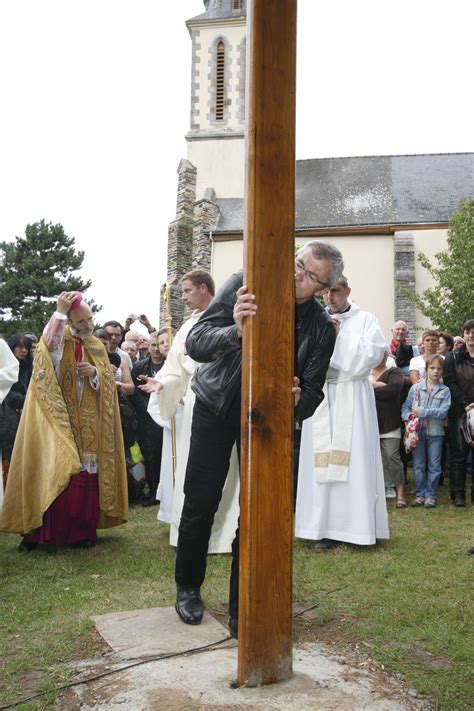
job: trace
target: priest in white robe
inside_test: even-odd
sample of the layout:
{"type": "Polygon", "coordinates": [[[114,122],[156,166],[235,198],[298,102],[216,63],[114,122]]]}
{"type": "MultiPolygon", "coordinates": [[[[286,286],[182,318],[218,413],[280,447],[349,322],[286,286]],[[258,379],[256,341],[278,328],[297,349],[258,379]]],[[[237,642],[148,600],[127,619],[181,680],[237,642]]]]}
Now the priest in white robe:
{"type": "Polygon", "coordinates": [[[319,552],[329,550],[340,542],[362,545],[372,545],[379,539],[389,539],[388,522],[375,400],[370,378],[371,369],[381,361],[385,348],[385,340],[376,318],[349,300],[350,290],[346,278],[342,277],[325,296],[328,311],[332,316],[338,331],[335,349],[329,367],[325,389],[325,399],[312,417],[304,421],[300,454],[295,524],[295,536],[316,541],[314,549],[319,552]]]}
{"type": "MultiPolygon", "coordinates": [[[[17,382],[19,373],[19,362],[10,349],[7,343],[0,337],[0,405],[2,404],[12,385],[17,382]]],[[[1,443],[0,445],[0,509],[3,501],[3,479],[2,470],[1,443]]],[[[2,412],[0,412],[0,417],[2,416],[2,412]]]]}
{"type": "MultiPolygon", "coordinates": [[[[190,330],[210,303],[214,292],[210,275],[202,270],[194,270],[181,278],[182,296],[187,307],[194,309],[190,318],[185,321],[174,337],[173,343],[163,367],[153,379],[148,379],[147,385],[143,386],[150,394],[148,411],[152,418],[164,427],[164,438],[159,493],[160,503],[159,520],[170,524],[170,544],[176,547],[184,497],[184,482],[190,442],[192,417],[195,395],[191,388],[191,380],[199,364],[188,356],[185,349],[185,341],[190,330]],[[172,470],[170,420],[177,415],[176,427],[177,457],[174,479],[172,470]]],[[[237,526],[239,513],[239,467],[237,453],[235,447],[231,457],[229,472],[219,507],[215,517],[208,549],[208,553],[230,553],[237,526]]]]}

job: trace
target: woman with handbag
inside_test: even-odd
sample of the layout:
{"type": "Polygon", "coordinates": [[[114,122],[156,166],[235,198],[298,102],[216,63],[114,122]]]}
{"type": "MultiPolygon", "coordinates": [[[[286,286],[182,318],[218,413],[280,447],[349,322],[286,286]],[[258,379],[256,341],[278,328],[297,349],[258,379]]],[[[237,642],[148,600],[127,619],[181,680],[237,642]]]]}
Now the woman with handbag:
{"type": "Polygon", "coordinates": [[[451,402],[451,395],[448,387],[441,383],[443,372],[443,357],[435,354],[428,357],[426,364],[426,378],[411,387],[407,398],[402,408],[402,418],[406,423],[412,414],[419,419],[418,433],[418,444],[413,450],[413,467],[416,490],[415,499],[411,502],[411,506],[424,506],[427,510],[436,506],[438,484],[441,473],[441,458],[444,435],[443,422],[448,413],[451,402]]]}
{"type": "MultiPolygon", "coordinates": [[[[459,351],[449,353],[446,357],[444,368],[444,382],[450,388],[452,403],[448,419],[448,426],[450,442],[450,476],[451,498],[456,507],[465,507],[466,469],[470,448],[461,431],[464,417],[467,413],[474,409],[474,319],[470,319],[464,323],[464,333],[465,347],[459,351]]],[[[471,499],[474,503],[474,481],[471,485],[471,499]]]]}

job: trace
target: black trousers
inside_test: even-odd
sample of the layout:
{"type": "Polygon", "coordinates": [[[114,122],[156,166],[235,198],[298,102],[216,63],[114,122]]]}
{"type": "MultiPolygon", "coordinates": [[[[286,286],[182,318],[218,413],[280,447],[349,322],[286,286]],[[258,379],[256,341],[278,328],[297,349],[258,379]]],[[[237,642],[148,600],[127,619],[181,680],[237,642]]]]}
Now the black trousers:
{"type": "MultiPolygon", "coordinates": [[[[451,496],[453,499],[457,496],[465,499],[467,461],[470,450],[469,445],[466,443],[460,430],[460,426],[462,422],[462,417],[454,418],[449,416],[448,423],[450,458],[450,480],[451,496]]],[[[471,486],[471,497],[474,502],[474,477],[471,486]]]]}
{"type": "Polygon", "coordinates": [[[138,442],[144,458],[144,464],[146,472],[146,476],[150,491],[150,496],[155,500],[160,478],[161,460],[163,436],[163,430],[146,412],[146,416],[139,420],[136,438],[138,442]]]}
{"type": "MultiPolygon", "coordinates": [[[[185,496],[179,529],[175,571],[175,579],[178,586],[187,587],[200,587],[205,579],[208,546],[215,514],[218,508],[227,476],[232,449],[235,443],[240,447],[240,403],[236,403],[226,419],[220,419],[213,414],[202,400],[198,396],[194,407],[190,447],[184,485],[185,496]]],[[[234,617],[238,616],[239,529],[232,545],[232,561],[229,600],[229,614],[234,617]]]]}

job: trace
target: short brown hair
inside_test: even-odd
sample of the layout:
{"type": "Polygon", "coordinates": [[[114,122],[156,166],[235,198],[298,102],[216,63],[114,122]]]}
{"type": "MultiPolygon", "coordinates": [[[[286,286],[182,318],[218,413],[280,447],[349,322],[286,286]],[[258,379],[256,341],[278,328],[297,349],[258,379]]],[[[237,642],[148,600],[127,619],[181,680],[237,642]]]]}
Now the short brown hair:
{"type": "Polygon", "coordinates": [[[206,285],[211,296],[215,296],[215,284],[213,278],[206,270],[202,269],[196,269],[186,273],[181,277],[180,282],[181,283],[186,280],[189,280],[195,286],[206,285]]]}
{"type": "Polygon", "coordinates": [[[432,330],[427,330],[423,332],[422,337],[422,341],[424,341],[426,337],[431,336],[435,336],[433,337],[439,338],[439,334],[437,331],[430,329],[432,330]]]}
{"type": "Polygon", "coordinates": [[[425,365],[426,371],[430,365],[435,361],[438,361],[443,368],[444,366],[444,357],[439,354],[433,354],[426,359],[425,365]]]}

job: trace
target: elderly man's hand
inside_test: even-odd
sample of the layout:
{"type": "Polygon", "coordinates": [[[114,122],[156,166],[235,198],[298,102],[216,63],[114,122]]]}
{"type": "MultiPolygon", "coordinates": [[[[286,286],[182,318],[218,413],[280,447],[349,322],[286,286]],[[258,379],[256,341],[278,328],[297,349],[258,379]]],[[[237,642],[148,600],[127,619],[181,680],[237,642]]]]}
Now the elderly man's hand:
{"type": "Polygon", "coordinates": [[[64,314],[68,313],[70,309],[75,296],[75,292],[69,292],[63,291],[58,297],[56,310],[60,313],[64,314]]]}
{"type": "Polygon", "coordinates": [[[97,372],[96,367],[91,364],[87,362],[80,362],[77,366],[78,376],[83,377],[92,378],[96,376],[97,372]]]}
{"type": "Polygon", "coordinates": [[[242,327],[243,319],[247,316],[254,316],[258,308],[254,301],[256,295],[247,293],[247,286],[244,285],[237,290],[237,300],[234,307],[233,313],[233,317],[236,324],[239,337],[242,337],[242,327]]]}

